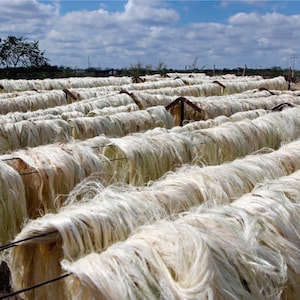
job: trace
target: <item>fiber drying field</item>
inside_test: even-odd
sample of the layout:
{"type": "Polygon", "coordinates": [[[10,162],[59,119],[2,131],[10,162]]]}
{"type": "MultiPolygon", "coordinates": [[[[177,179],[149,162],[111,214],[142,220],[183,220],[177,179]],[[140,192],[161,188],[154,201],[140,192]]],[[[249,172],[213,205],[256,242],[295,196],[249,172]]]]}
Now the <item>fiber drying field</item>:
{"type": "Polygon", "coordinates": [[[272,299],[300,299],[300,90],[288,90],[288,85],[283,77],[265,79],[259,76],[239,77],[232,75],[209,77],[203,74],[170,74],[164,78],[157,75],[143,77],[146,81],[139,83],[129,77],[49,79],[41,80],[0,80],[0,220],[0,258],[2,262],[0,270],[0,298],[39,299],[272,299]]]}

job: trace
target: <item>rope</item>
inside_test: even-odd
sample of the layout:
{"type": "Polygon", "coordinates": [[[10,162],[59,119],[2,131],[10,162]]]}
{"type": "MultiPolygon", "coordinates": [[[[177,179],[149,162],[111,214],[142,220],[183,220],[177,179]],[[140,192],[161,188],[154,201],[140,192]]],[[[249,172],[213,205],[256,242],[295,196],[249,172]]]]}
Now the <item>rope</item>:
{"type": "Polygon", "coordinates": [[[30,240],[41,237],[45,236],[55,233],[59,232],[56,230],[53,231],[49,231],[51,232],[44,233],[31,237],[30,237],[20,240],[13,242],[0,246],[0,252],[13,247],[18,246],[18,242],[19,243],[30,240]]]}
{"type": "Polygon", "coordinates": [[[71,275],[71,273],[65,273],[59,276],[43,282],[37,284],[30,287],[25,288],[8,294],[0,297],[0,299],[4,299],[17,295],[17,294],[25,292],[42,286],[46,285],[55,281],[57,281],[71,275]]]}
{"type": "Polygon", "coordinates": [[[37,171],[33,171],[25,173],[20,173],[21,176],[26,175],[28,175],[38,173],[37,171]]]}
{"type": "Polygon", "coordinates": [[[126,157],[119,157],[121,158],[110,159],[110,161],[114,161],[118,160],[129,159],[126,157]]]}
{"type": "Polygon", "coordinates": [[[6,161],[20,159],[20,160],[22,159],[17,157],[14,157],[10,158],[2,159],[2,161],[6,161]]]}

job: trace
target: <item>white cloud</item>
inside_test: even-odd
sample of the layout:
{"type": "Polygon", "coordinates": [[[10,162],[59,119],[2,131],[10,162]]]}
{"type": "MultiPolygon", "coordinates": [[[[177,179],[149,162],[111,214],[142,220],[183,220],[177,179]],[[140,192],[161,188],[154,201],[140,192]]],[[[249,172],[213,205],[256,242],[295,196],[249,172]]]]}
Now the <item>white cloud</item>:
{"type": "Polygon", "coordinates": [[[229,23],[233,25],[243,26],[254,25],[255,23],[259,23],[261,20],[262,16],[256,13],[248,13],[240,12],[242,13],[238,13],[233,16],[229,18],[229,23]]]}
{"type": "Polygon", "coordinates": [[[275,12],[263,14],[241,12],[231,16],[225,24],[219,23],[195,22],[178,27],[180,13],[171,8],[167,1],[148,1],[128,0],[122,9],[116,12],[108,11],[105,5],[100,4],[96,10],[75,11],[64,14],[59,14],[59,0],[40,2],[34,0],[1,0],[0,14],[1,18],[0,37],[9,35],[24,36],[30,39],[39,40],[41,49],[45,50],[51,64],[86,68],[88,59],[93,67],[112,67],[117,68],[128,67],[139,60],[145,65],[157,66],[159,61],[163,61],[169,68],[182,68],[186,65],[191,65],[195,58],[199,56],[198,63],[199,67],[204,65],[211,68],[214,64],[218,67],[237,67],[245,64],[255,66],[259,65],[268,66],[281,65],[285,68],[291,53],[297,53],[296,43],[300,38],[299,28],[300,24],[300,15],[286,16],[275,12]]]}
{"type": "Polygon", "coordinates": [[[130,21],[142,21],[143,23],[160,24],[167,24],[171,22],[178,21],[179,17],[178,13],[175,10],[162,7],[162,1],[148,1],[128,0],[125,6],[125,11],[119,14],[120,18],[130,21]]]}
{"type": "Polygon", "coordinates": [[[3,36],[14,35],[23,36],[29,39],[39,39],[43,34],[47,32],[48,28],[52,24],[54,20],[58,15],[57,7],[55,3],[51,4],[47,4],[41,3],[36,0],[1,0],[0,12],[1,18],[0,36],[5,37],[3,36]]]}

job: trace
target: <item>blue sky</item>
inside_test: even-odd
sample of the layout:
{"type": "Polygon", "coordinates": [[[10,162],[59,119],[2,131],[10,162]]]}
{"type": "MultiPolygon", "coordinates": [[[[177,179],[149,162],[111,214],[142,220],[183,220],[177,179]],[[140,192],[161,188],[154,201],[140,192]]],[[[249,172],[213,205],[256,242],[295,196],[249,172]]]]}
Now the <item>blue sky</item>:
{"type": "Polygon", "coordinates": [[[4,38],[9,35],[22,36],[30,40],[39,40],[41,50],[45,50],[46,57],[50,59],[50,64],[75,68],[125,68],[140,63],[151,66],[154,70],[161,61],[169,68],[183,69],[194,64],[199,68],[233,68],[247,66],[251,68],[264,68],[278,66],[285,68],[294,65],[298,70],[300,55],[299,51],[300,31],[300,1],[262,1],[240,0],[208,1],[196,0],[192,1],[132,0],[115,1],[51,0],[1,0],[0,15],[0,37],[4,38]],[[298,56],[295,60],[291,58],[294,54],[298,56]]]}

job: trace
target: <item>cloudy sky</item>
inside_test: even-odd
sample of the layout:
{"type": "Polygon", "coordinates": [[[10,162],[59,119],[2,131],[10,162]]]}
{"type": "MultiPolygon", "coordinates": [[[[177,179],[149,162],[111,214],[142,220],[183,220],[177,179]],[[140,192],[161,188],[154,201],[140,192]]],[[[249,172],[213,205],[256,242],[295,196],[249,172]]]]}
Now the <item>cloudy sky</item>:
{"type": "Polygon", "coordinates": [[[300,68],[300,1],[257,1],[239,0],[210,1],[196,0],[192,1],[180,0],[175,1],[149,0],[109,0],[103,1],[91,0],[1,0],[0,13],[0,37],[4,38],[9,35],[22,36],[31,41],[38,40],[51,65],[79,68],[93,67],[102,69],[131,67],[139,62],[144,66],[148,65],[155,69],[162,61],[168,68],[179,69],[195,65],[199,68],[229,68],[242,67],[246,64],[249,68],[267,68],[275,66],[300,68]]]}

